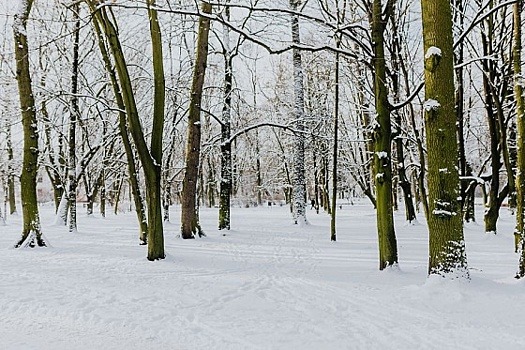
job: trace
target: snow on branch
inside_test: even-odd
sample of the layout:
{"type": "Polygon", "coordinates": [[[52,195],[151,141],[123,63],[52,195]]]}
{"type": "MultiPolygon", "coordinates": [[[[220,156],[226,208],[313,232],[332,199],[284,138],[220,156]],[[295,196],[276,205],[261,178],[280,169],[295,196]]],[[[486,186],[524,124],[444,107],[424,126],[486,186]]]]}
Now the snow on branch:
{"type": "MultiPolygon", "coordinates": [[[[289,43],[279,48],[275,47],[248,31],[235,25],[221,16],[216,14],[207,14],[197,9],[173,8],[175,7],[166,8],[155,5],[154,9],[159,12],[176,14],[208,18],[210,20],[220,23],[247,40],[263,48],[270,54],[277,55],[296,49],[309,52],[315,52],[328,51],[340,54],[354,59],[371,68],[370,62],[353,51],[327,44],[317,45],[317,46],[295,43],[289,43]]],[[[338,31],[342,30],[335,25],[313,16],[307,15],[301,12],[280,8],[261,8],[243,5],[228,5],[241,8],[245,8],[251,11],[258,10],[256,11],[278,12],[292,14],[320,23],[334,30],[338,31]]],[[[118,7],[128,9],[142,9],[147,10],[146,6],[138,4],[134,5],[115,3],[102,2],[97,7],[98,10],[104,7],[118,7]]],[[[219,4],[223,6],[226,4],[219,4]]]]}
{"type": "Polygon", "coordinates": [[[402,108],[409,104],[413,99],[417,96],[424,86],[424,82],[421,82],[408,98],[404,101],[396,104],[391,105],[392,110],[397,110],[402,108]]]}
{"type": "Polygon", "coordinates": [[[488,7],[494,5],[492,1],[487,1],[484,6],[481,7],[479,12],[478,12],[473,20],[464,32],[460,35],[458,39],[454,42],[453,49],[456,49],[457,47],[474,28],[488,17],[502,8],[515,4],[519,0],[509,0],[498,4],[485,13],[481,13],[488,7]]]}
{"type": "Polygon", "coordinates": [[[439,102],[437,100],[431,99],[429,99],[424,102],[423,107],[427,112],[438,110],[441,106],[439,102]]]}
{"type": "Polygon", "coordinates": [[[424,57],[426,59],[430,58],[434,56],[438,56],[440,57],[442,56],[442,52],[441,49],[435,46],[430,46],[427,50],[424,57]]]}
{"type": "Polygon", "coordinates": [[[238,137],[247,133],[252,130],[262,127],[271,127],[285,129],[290,131],[294,133],[305,132],[303,131],[299,131],[292,128],[288,125],[269,122],[262,122],[264,123],[260,123],[252,125],[240,130],[231,136],[226,142],[230,143],[232,142],[238,137]]]}

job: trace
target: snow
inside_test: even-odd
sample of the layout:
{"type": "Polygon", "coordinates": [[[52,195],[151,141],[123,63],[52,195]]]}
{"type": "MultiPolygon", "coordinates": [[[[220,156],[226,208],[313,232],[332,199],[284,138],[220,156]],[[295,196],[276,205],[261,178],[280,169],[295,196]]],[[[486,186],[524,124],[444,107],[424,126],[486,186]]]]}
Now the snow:
{"type": "Polygon", "coordinates": [[[429,99],[424,102],[423,107],[427,112],[431,112],[429,111],[440,109],[438,108],[442,106],[440,104],[437,100],[429,99]]]}
{"type": "Polygon", "coordinates": [[[379,151],[375,153],[379,159],[388,159],[388,153],[384,151],[379,151]]]}
{"type": "Polygon", "coordinates": [[[425,57],[425,59],[431,58],[432,56],[436,56],[440,57],[442,56],[442,52],[440,48],[434,46],[430,46],[427,50],[424,57],[425,57]]]}
{"type": "Polygon", "coordinates": [[[172,207],[173,223],[167,224],[165,242],[168,255],[164,261],[150,262],[146,260],[146,247],[138,245],[138,232],[134,212],[101,218],[84,216],[79,205],[79,233],[69,234],[66,226],[52,226],[53,211],[51,206],[41,207],[44,232],[53,248],[15,250],[9,247],[20,238],[21,216],[9,216],[5,227],[0,227],[0,281],[0,349],[13,349],[224,349],[524,349],[525,343],[522,333],[525,317],[522,306],[525,282],[514,280],[519,256],[513,253],[514,216],[502,209],[498,235],[484,235],[482,225],[468,224],[464,230],[472,282],[453,281],[439,277],[427,278],[428,240],[423,215],[417,217],[421,225],[403,225],[404,209],[396,213],[400,266],[378,272],[377,234],[375,227],[375,212],[364,199],[338,209],[338,242],[329,242],[329,215],[309,213],[310,226],[291,225],[289,207],[232,208],[232,224],[235,229],[227,232],[216,230],[217,209],[201,209],[201,223],[208,237],[186,241],[176,237],[179,230],[179,207],[172,207]]]}
{"type": "Polygon", "coordinates": [[[441,209],[435,209],[431,212],[435,215],[438,216],[447,216],[449,217],[457,215],[455,212],[453,212],[441,209]]]}

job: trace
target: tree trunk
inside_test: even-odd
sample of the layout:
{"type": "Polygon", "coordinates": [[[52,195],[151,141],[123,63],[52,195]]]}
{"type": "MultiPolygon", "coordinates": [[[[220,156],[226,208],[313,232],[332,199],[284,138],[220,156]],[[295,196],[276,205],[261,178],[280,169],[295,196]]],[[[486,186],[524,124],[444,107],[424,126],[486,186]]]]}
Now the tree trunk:
{"type": "MultiPolygon", "coordinates": [[[[379,270],[383,269],[398,262],[397,245],[394,226],[392,202],[392,180],[391,157],[391,134],[390,105],[388,101],[388,94],[386,76],[386,68],[384,46],[384,32],[387,24],[383,17],[382,0],[374,0],[371,26],[374,55],[373,61],[374,69],[374,90],[376,113],[376,126],[374,130],[374,174],[376,190],[377,220],[379,247],[379,270]]],[[[388,1],[387,8],[391,11],[392,2],[388,1]]]]}
{"type": "Polygon", "coordinates": [[[7,137],[6,144],[8,156],[7,181],[7,194],[9,205],[9,210],[10,216],[17,213],[16,203],[15,182],[15,176],[13,167],[14,155],[13,157],[12,138],[11,127],[9,124],[7,127],[7,133],[6,137],[7,137]]]}
{"type": "Polygon", "coordinates": [[[2,209],[0,206],[0,226],[5,226],[6,224],[5,217],[2,211],[2,209]]]}
{"type": "MultiPolygon", "coordinates": [[[[402,191],[405,207],[405,215],[406,221],[410,223],[416,219],[414,204],[411,189],[411,185],[406,174],[403,140],[401,133],[402,133],[402,124],[401,111],[396,111],[394,115],[395,125],[396,130],[395,133],[394,141],[396,153],[396,165],[395,169],[397,172],[398,184],[402,191]]],[[[399,36],[399,32],[395,16],[391,15],[391,22],[393,30],[392,70],[391,77],[394,97],[394,101],[399,104],[400,100],[400,83],[399,78],[400,66],[400,60],[399,54],[401,51],[401,46],[399,36]]],[[[393,201],[396,206],[397,204],[397,199],[393,201]]],[[[396,194],[398,190],[394,190],[394,194],[396,194]]]]}
{"type": "Polygon", "coordinates": [[[122,95],[125,106],[131,133],[144,170],[146,186],[146,197],[148,205],[148,260],[156,260],[165,258],[162,219],[162,211],[160,191],[161,181],[162,140],[164,117],[164,81],[161,34],[158,22],[157,11],[153,9],[154,2],[148,1],[148,11],[152,44],[154,83],[155,87],[154,98],[153,125],[151,139],[151,148],[147,144],[138,112],[131,80],[115,25],[108,16],[106,8],[97,8],[94,0],[88,0],[93,15],[103,29],[112,52],[121,86],[122,95]]]}
{"type": "Polygon", "coordinates": [[[22,247],[47,246],[43,238],[40,223],[40,219],[37,200],[36,183],[38,168],[38,123],[36,115],[34,96],[31,84],[31,78],[29,70],[29,52],[27,38],[27,21],[33,4],[33,0],[26,0],[20,7],[19,12],[15,14],[13,28],[15,48],[16,70],[16,76],[18,85],[24,140],[22,174],[20,179],[21,183],[21,195],[23,219],[22,237],[14,247],[22,247]]]}
{"type": "MultiPolygon", "coordinates": [[[[63,137],[58,137],[59,147],[59,154],[56,158],[52,150],[52,141],[51,130],[52,124],[48,113],[46,100],[44,99],[41,103],[41,109],[42,119],[44,123],[44,133],[45,137],[44,142],[47,149],[49,163],[46,167],[46,171],[53,187],[53,194],[55,206],[55,215],[58,211],[59,207],[63,192],[64,192],[64,185],[62,177],[63,169],[63,165],[65,158],[62,153],[63,147],[62,148],[63,137]]],[[[41,77],[41,85],[44,90],[45,88],[45,78],[41,77]]],[[[40,68],[43,69],[42,62],[40,68]]]]}
{"type": "MultiPolygon", "coordinates": [[[[170,222],[170,214],[169,209],[173,201],[172,194],[173,178],[170,169],[171,164],[177,148],[177,132],[176,128],[178,121],[178,109],[175,109],[173,112],[171,124],[172,124],[171,135],[171,142],[168,154],[166,158],[165,164],[165,168],[163,172],[164,177],[163,182],[164,193],[163,198],[163,211],[164,215],[163,218],[164,222],[170,222]]],[[[174,105],[177,103],[177,97],[175,97],[174,105]]],[[[171,74],[173,77],[173,72],[171,74]]]]}
{"type": "MultiPolygon", "coordinates": [[[[497,230],[497,221],[499,217],[499,211],[500,207],[498,203],[498,199],[500,183],[499,175],[500,169],[502,165],[500,157],[500,150],[499,146],[501,130],[498,123],[497,116],[495,111],[493,91],[491,85],[495,78],[495,72],[493,64],[490,60],[482,60],[483,75],[482,78],[483,82],[485,107],[487,115],[487,120],[489,128],[490,140],[490,158],[491,174],[489,188],[487,207],[485,211],[484,221],[485,225],[485,232],[496,234],[497,230]]],[[[491,15],[487,20],[487,32],[482,32],[482,45],[484,58],[493,55],[492,41],[493,20],[491,15]]]]}
{"type": "MultiPolygon", "coordinates": [[[[196,235],[203,235],[199,222],[197,202],[197,184],[199,177],[199,169],[201,142],[201,121],[200,116],[201,112],[202,92],[204,81],[207,62],[208,50],[208,39],[210,27],[210,20],[205,17],[200,17],[199,22],[199,29],[196,50],[196,55],[191,93],[190,106],[188,116],[188,129],[186,153],[186,168],[183,181],[182,196],[181,223],[181,236],[185,239],[195,238],[196,235]]],[[[206,2],[202,2],[201,6],[203,13],[210,14],[213,6],[206,2]]]]}
{"type": "Polygon", "coordinates": [[[209,208],[211,208],[215,207],[215,178],[214,165],[211,160],[211,156],[208,156],[207,161],[207,169],[206,190],[207,204],[209,208]]]}
{"type": "Polygon", "coordinates": [[[429,239],[429,274],[445,275],[455,273],[457,277],[469,278],[463,234],[463,226],[460,206],[458,201],[459,187],[459,177],[457,167],[457,159],[456,116],[455,109],[452,22],[450,0],[422,0],[422,16],[425,57],[425,98],[424,109],[427,138],[429,211],[428,217],[429,239]]]}
{"type": "MultiPolygon", "coordinates": [[[[261,163],[260,148],[259,133],[258,129],[255,129],[255,146],[256,168],[256,183],[257,189],[256,187],[257,206],[261,206],[263,202],[262,198],[263,188],[263,183],[261,163]]],[[[254,96],[254,103],[256,99],[254,96]]]]}
{"type": "MultiPolygon", "coordinates": [[[[338,186],[337,178],[338,172],[338,144],[339,120],[340,78],[340,57],[339,53],[336,53],[335,62],[335,76],[334,117],[334,132],[333,151],[332,155],[333,159],[332,178],[332,197],[331,210],[330,233],[330,241],[337,241],[336,225],[337,190],[338,186]]],[[[341,39],[338,35],[336,38],[336,44],[339,48],[341,39]]],[[[337,15],[338,24],[341,19],[338,6],[337,15]]]]}
{"type": "Polygon", "coordinates": [[[521,36],[522,31],[521,26],[521,11],[523,4],[523,0],[518,0],[514,5],[514,32],[513,59],[514,81],[514,93],[516,100],[517,122],[517,182],[516,180],[517,198],[516,227],[515,233],[516,247],[520,254],[518,270],[516,277],[521,278],[525,277],[525,103],[523,95],[523,85],[524,79],[522,74],[521,59],[521,45],[522,41],[521,36]]]}
{"type": "MultiPolygon", "coordinates": [[[[232,94],[233,73],[232,60],[230,49],[230,31],[227,26],[223,26],[224,35],[223,39],[224,45],[224,62],[225,66],[224,77],[224,89],[222,114],[221,135],[221,167],[219,197],[219,222],[218,226],[219,230],[225,229],[230,230],[231,220],[230,202],[232,191],[232,166],[231,143],[230,139],[231,133],[231,116],[232,94]]],[[[230,10],[227,6],[225,10],[226,20],[229,20],[230,10]]]]}
{"type": "MultiPolygon", "coordinates": [[[[476,181],[471,181],[465,188],[465,195],[464,200],[462,204],[463,214],[463,220],[468,223],[471,222],[475,222],[475,191],[478,184],[476,181]]],[[[471,167],[467,162],[466,167],[466,177],[473,176],[471,167]]],[[[466,181],[461,181],[464,182],[466,181]]]]}
{"type": "MultiPolygon", "coordinates": [[[[296,131],[294,143],[293,158],[293,213],[294,223],[301,225],[307,224],[306,214],[305,177],[305,143],[304,102],[304,85],[303,78],[302,57],[300,49],[295,48],[292,50],[293,60],[294,100],[294,124],[296,131]]],[[[292,43],[300,45],[300,36],[299,17],[294,14],[291,19],[291,27],[292,43]]],[[[290,0],[290,8],[296,12],[302,0],[290,0]]]]}
{"type": "MultiPolygon", "coordinates": [[[[464,125],[464,97],[465,93],[464,80],[464,70],[463,66],[460,66],[455,69],[456,85],[455,97],[458,143],[458,160],[459,176],[463,177],[467,176],[467,165],[465,148],[464,125]]],[[[460,181],[460,206],[462,209],[462,217],[465,222],[469,222],[470,218],[470,213],[468,207],[468,198],[470,194],[466,192],[469,185],[468,181],[460,181]]],[[[453,17],[454,22],[458,27],[461,34],[464,28],[464,9],[463,0],[454,0],[453,17]]],[[[463,41],[458,44],[458,48],[455,52],[455,63],[459,64],[463,63],[464,55],[464,44],[463,41]]]]}
{"type": "Polygon", "coordinates": [[[146,197],[148,205],[148,233],[147,237],[148,249],[148,260],[165,259],[164,247],[163,226],[162,200],[161,193],[162,181],[161,176],[162,154],[163,150],[162,146],[164,122],[165,110],[165,84],[161,30],[158,19],[158,12],[153,8],[157,5],[155,0],[148,0],[148,15],[149,19],[153,61],[154,90],[153,117],[153,124],[150,145],[150,156],[145,164],[143,162],[147,188],[146,193],[146,197]]]}
{"type": "Polygon", "coordinates": [[[73,14],[73,19],[75,23],[73,50],[71,90],[72,95],[71,102],[71,108],[69,124],[69,130],[68,147],[69,151],[68,158],[68,197],[69,219],[69,232],[77,232],[77,226],[76,194],[77,186],[76,161],[76,127],[80,114],[78,96],[79,60],[79,44],[80,22],[79,12],[80,8],[78,1],[72,8],[73,14]]]}
{"type": "MultiPolygon", "coordinates": [[[[107,159],[109,154],[104,146],[103,152],[102,167],[100,175],[100,205],[99,209],[100,211],[101,217],[106,218],[106,168],[108,167],[108,163],[107,159]]],[[[107,123],[103,120],[103,144],[106,144],[107,132],[107,123]]]]}

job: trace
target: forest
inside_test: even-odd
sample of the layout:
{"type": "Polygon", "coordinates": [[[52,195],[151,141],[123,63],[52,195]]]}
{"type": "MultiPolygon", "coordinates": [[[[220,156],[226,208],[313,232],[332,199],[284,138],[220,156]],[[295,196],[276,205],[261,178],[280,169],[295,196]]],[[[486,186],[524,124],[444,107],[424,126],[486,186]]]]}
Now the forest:
{"type": "Polygon", "coordinates": [[[430,273],[437,265],[445,272],[464,259],[460,253],[454,261],[442,262],[439,255],[462,241],[461,222],[475,221],[473,206],[480,191],[486,208],[483,218],[486,232],[496,234],[499,211],[505,201],[516,213],[516,250],[522,247],[523,210],[520,181],[521,99],[521,4],[517,1],[462,2],[422,7],[420,23],[414,1],[310,1],[268,6],[263,2],[214,3],[131,1],[82,1],[35,4],[27,0],[12,15],[4,14],[5,34],[11,25],[16,46],[6,34],[2,39],[2,179],[6,206],[4,216],[17,212],[16,188],[19,181],[24,213],[23,235],[18,245],[46,245],[41,241],[37,202],[53,199],[58,218],[73,231],[77,229],[76,204],[81,195],[90,216],[96,204],[104,217],[109,203],[116,210],[126,189],[131,193],[139,224],[139,240],[148,246],[148,260],[163,259],[163,221],[169,220],[168,206],[180,202],[182,210],[181,235],[184,239],[202,235],[198,215],[200,206],[219,207],[219,229],[230,229],[230,208],[233,199],[247,206],[286,201],[296,224],[306,224],[306,202],[333,216],[330,239],[336,240],[335,218],[338,198],[366,196],[376,207],[381,269],[397,262],[393,213],[403,201],[408,223],[422,207],[429,222],[430,241],[436,244],[430,273]],[[45,180],[52,187],[37,197],[36,184],[45,180]],[[450,27],[448,37],[441,37],[444,26],[450,27]]]}
{"type": "MultiPolygon", "coordinates": [[[[513,270],[493,279],[521,280],[525,275],[525,115],[522,48],[523,0],[14,0],[3,0],[0,9],[0,151],[0,232],[9,232],[4,241],[10,256],[25,262],[73,249],[72,242],[87,240],[86,232],[101,235],[86,246],[111,244],[113,256],[121,254],[118,241],[106,235],[112,225],[123,225],[121,242],[134,258],[157,262],[139,267],[147,275],[180,257],[188,258],[208,249],[230,255],[237,263],[254,264],[256,277],[265,276],[269,290],[280,285],[269,275],[281,271],[291,280],[294,263],[281,270],[282,259],[271,260],[277,270],[263,270],[265,259],[250,261],[244,247],[270,259],[265,245],[275,244],[301,263],[314,264],[310,249],[344,254],[349,232],[367,231],[366,240],[375,246],[363,249],[374,258],[375,278],[395,279],[386,272],[413,264],[412,253],[419,258],[417,268],[427,278],[469,282],[476,273],[480,251],[472,250],[474,265],[470,265],[470,248],[506,241],[503,251],[485,257],[495,260],[498,253],[513,264],[513,270]],[[407,248],[410,228],[424,236],[424,245],[407,248]],[[303,237],[301,243],[276,234],[280,229],[303,237]],[[180,249],[195,249],[194,253],[177,253],[165,247],[175,244],[180,249]],[[273,238],[272,243],[257,236],[255,225],[273,238]],[[474,226],[477,233],[472,244],[467,236],[474,226]],[[254,248],[240,235],[250,232],[254,248]]],[[[214,343],[179,342],[177,346],[192,344],[202,348],[257,348],[254,344],[221,339],[214,343]]],[[[397,345],[418,348],[414,343],[400,341],[397,345]]],[[[370,348],[372,341],[354,348],[370,348]]],[[[305,342],[288,345],[304,348],[305,342]]],[[[298,294],[303,285],[289,291],[298,294]]]]}

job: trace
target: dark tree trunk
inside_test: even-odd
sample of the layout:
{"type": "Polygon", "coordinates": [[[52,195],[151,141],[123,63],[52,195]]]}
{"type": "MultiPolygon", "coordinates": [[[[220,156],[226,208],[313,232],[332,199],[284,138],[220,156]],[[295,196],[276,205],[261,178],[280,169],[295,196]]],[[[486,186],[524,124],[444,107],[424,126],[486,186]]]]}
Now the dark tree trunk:
{"type": "MultiPolygon", "coordinates": [[[[396,111],[394,114],[395,129],[394,136],[395,134],[394,141],[396,153],[396,165],[395,170],[397,173],[397,184],[402,189],[405,208],[405,216],[408,223],[413,222],[416,218],[414,204],[411,189],[411,185],[407,178],[405,164],[404,148],[402,134],[402,124],[401,111],[396,111]]],[[[401,47],[396,19],[396,18],[392,13],[391,18],[393,42],[392,59],[392,70],[391,75],[394,98],[395,103],[400,102],[400,83],[399,79],[400,65],[400,59],[399,54],[401,51],[401,47]]],[[[394,204],[397,210],[397,196],[394,201],[394,204]]],[[[394,195],[397,194],[396,186],[394,186],[394,195]]]]}
{"type": "MultiPolygon", "coordinates": [[[[398,262],[397,245],[393,218],[391,152],[391,126],[390,111],[391,107],[388,101],[388,91],[386,77],[386,68],[384,42],[384,34],[388,18],[384,19],[382,0],[374,0],[372,7],[371,27],[374,56],[373,60],[374,70],[374,91],[377,126],[374,130],[374,175],[376,191],[376,210],[379,250],[379,270],[383,269],[398,262]]],[[[393,2],[388,0],[386,7],[389,14],[392,10],[393,2]]]]}
{"type": "Polygon", "coordinates": [[[68,151],[68,197],[69,219],[69,232],[77,232],[77,227],[76,192],[77,188],[76,159],[76,130],[77,122],[80,116],[78,93],[79,63],[79,49],[80,19],[79,15],[80,5],[78,2],[73,7],[73,19],[75,23],[73,50],[71,90],[72,95],[71,102],[71,108],[69,124],[68,151]]]}
{"type": "Polygon", "coordinates": [[[153,122],[150,148],[147,144],[138,112],[131,80],[115,25],[108,15],[107,11],[112,11],[105,8],[97,8],[94,0],[87,0],[95,20],[99,22],[103,29],[114,59],[119,80],[130,129],[137,151],[144,169],[146,188],[146,197],[148,205],[148,260],[165,259],[161,198],[160,194],[162,154],[162,140],[164,124],[164,98],[165,90],[161,33],[153,0],[147,1],[153,57],[154,95],[153,122]]]}
{"type": "Polygon", "coordinates": [[[9,125],[7,128],[7,142],[6,144],[8,157],[7,180],[7,196],[9,204],[9,210],[10,216],[17,213],[16,203],[15,182],[15,176],[13,166],[14,157],[13,154],[12,141],[11,128],[9,125]]]}
{"type": "MultiPolygon", "coordinates": [[[[224,57],[224,89],[221,131],[221,168],[219,190],[219,222],[218,226],[219,230],[225,229],[230,230],[231,218],[230,203],[232,191],[232,152],[230,139],[231,133],[231,122],[232,92],[233,74],[232,59],[229,45],[230,43],[229,29],[224,25],[224,37],[223,39],[225,48],[224,57]]],[[[229,15],[230,11],[228,6],[225,11],[227,20],[229,20],[229,15]]]]}
{"type": "MultiPolygon", "coordinates": [[[[182,238],[187,239],[193,238],[197,235],[201,236],[203,234],[199,222],[197,196],[197,184],[199,177],[201,141],[201,113],[202,91],[204,83],[208,52],[208,39],[210,27],[210,20],[204,17],[200,17],[199,22],[199,28],[196,51],[196,55],[191,93],[189,113],[188,114],[188,131],[186,153],[186,167],[183,181],[182,196],[181,225],[181,234],[182,238]]],[[[207,14],[211,13],[212,7],[208,2],[202,2],[202,11],[207,14]]]]}
{"type": "MultiPolygon", "coordinates": [[[[129,178],[131,188],[137,217],[139,225],[139,239],[142,245],[147,243],[147,235],[148,229],[145,205],[139,183],[138,174],[139,171],[136,165],[135,155],[132,147],[126,120],[126,108],[120,85],[114,68],[111,63],[109,54],[101,32],[99,21],[93,21],[98,40],[99,46],[106,69],[109,76],[117,105],[119,107],[118,120],[119,131],[125,151],[128,168],[129,178]]],[[[105,202],[106,190],[104,185],[101,197],[104,192],[104,199],[101,198],[101,207],[105,202]]],[[[115,203],[115,212],[119,204],[115,203]]]]}
{"type": "Polygon", "coordinates": [[[21,195],[23,219],[22,237],[14,247],[30,246],[28,247],[41,246],[47,246],[42,236],[37,199],[36,184],[38,168],[38,156],[39,152],[38,135],[38,123],[36,115],[34,96],[31,83],[31,77],[29,69],[29,53],[27,37],[27,21],[33,4],[33,0],[26,0],[23,5],[15,16],[13,26],[15,48],[16,70],[16,78],[17,78],[24,139],[22,173],[20,180],[21,184],[21,195]]]}

